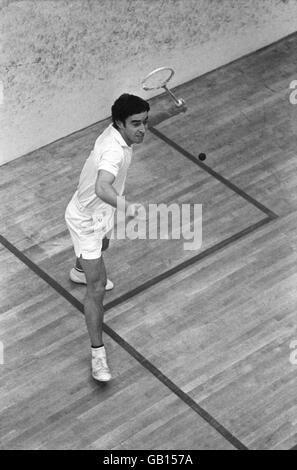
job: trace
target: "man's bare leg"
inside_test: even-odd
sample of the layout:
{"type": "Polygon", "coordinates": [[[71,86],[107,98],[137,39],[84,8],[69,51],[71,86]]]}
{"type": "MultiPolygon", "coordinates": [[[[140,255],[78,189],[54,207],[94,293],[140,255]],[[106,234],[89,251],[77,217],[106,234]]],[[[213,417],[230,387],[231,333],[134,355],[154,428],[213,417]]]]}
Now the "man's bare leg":
{"type": "MultiPolygon", "coordinates": [[[[70,279],[74,282],[80,284],[86,284],[86,277],[81,262],[81,258],[76,258],[76,261],[75,268],[72,268],[70,274],[70,279]]],[[[108,291],[112,290],[114,288],[114,284],[111,280],[107,279],[106,283],[105,290],[108,291]]]]}
{"type": "Polygon", "coordinates": [[[101,258],[93,260],[86,260],[80,257],[80,263],[85,273],[87,282],[87,290],[84,302],[84,310],[86,322],[92,348],[92,359],[93,377],[99,380],[106,381],[110,380],[110,373],[106,361],[105,349],[103,345],[103,324],[104,314],[103,301],[105,293],[106,277],[106,271],[102,255],[101,258]]]}

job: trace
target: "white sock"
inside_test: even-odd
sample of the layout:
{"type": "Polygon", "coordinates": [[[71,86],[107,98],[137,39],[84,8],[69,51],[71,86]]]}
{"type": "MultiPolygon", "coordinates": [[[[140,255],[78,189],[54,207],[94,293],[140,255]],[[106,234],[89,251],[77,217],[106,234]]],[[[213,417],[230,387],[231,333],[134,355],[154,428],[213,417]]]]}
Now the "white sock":
{"type": "Polygon", "coordinates": [[[92,355],[105,355],[105,348],[103,344],[102,346],[98,347],[94,348],[96,347],[91,347],[92,353],[92,355]]]}

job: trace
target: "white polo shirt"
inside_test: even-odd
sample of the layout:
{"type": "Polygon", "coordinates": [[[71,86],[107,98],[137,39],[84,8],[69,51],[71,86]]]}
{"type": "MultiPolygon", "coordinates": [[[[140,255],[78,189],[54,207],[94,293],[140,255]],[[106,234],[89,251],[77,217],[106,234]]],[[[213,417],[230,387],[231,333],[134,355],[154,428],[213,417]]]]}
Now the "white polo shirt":
{"type": "Polygon", "coordinates": [[[82,212],[93,213],[99,213],[103,210],[112,208],[111,206],[100,199],[95,192],[95,185],[99,170],[105,170],[113,174],[115,178],[113,185],[118,194],[122,195],[124,190],[127,172],[131,162],[133,150],[125,141],[119,132],[110,124],[101,135],[97,138],[93,150],[85,163],[81,173],[77,190],[73,196],[73,200],[82,212]]]}

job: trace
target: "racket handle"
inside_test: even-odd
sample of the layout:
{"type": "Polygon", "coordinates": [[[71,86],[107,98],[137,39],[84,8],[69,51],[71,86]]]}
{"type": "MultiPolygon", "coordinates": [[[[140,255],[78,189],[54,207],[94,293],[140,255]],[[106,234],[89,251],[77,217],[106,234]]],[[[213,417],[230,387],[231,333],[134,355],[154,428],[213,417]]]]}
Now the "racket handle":
{"type": "Polygon", "coordinates": [[[180,107],[185,105],[185,101],[183,99],[179,99],[168,89],[166,85],[163,86],[163,87],[167,93],[168,93],[175,103],[177,107],[180,107]]]}

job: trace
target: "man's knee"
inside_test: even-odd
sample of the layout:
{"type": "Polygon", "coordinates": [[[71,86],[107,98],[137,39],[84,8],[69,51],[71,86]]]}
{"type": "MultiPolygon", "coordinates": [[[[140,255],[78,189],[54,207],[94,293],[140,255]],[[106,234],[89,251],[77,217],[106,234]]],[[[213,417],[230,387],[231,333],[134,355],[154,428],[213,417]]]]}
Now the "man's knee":
{"type": "Polygon", "coordinates": [[[99,279],[98,280],[90,282],[87,283],[87,290],[90,296],[99,297],[104,296],[107,279],[99,279]]]}

